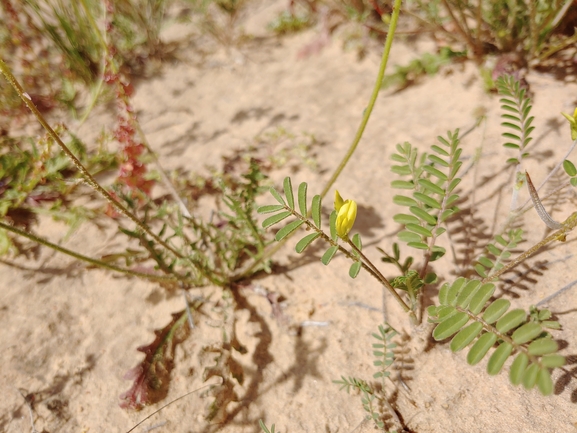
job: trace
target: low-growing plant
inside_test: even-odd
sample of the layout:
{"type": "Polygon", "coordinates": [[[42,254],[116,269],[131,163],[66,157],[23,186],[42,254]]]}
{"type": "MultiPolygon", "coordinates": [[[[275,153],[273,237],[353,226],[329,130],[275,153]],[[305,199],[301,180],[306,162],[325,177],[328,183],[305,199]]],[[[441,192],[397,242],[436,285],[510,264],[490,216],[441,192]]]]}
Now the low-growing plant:
{"type": "MultiPolygon", "coordinates": [[[[461,266],[459,275],[438,275],[432,263],[447,258],[447,250],[441,243],[461,215],[460,206],[468,199],[461,189],[464,176],[462,137],[458,128],[437,139],[427,152],[407,142],[396,144],[391,171],[398,177],[390,185],[401,192],[393,197],[393,203],[405,209],[392,217],[399,226],[398,240],[420,256],[403,258],[398,242],[381,249],[383,262],[394,266],[395,274],[390,278],[364,253],[361,235],[353,232],[358,210],[356,201],[342,198],[336,190],[328,224],[323,219],[323,200],[356,149],[380,91],[400,11],[401,0],[395,1],[374,90],[350,149],[320,194],[309,197],[308,184],[302,181],[294,192],[291,177],[284,178],[282,194],[274,188],[268,189],[277,203],[256,207],[256,201],[265,189],[266,168],[255,159],[249,159],[243,172],[235,177],[226,171],[200,186],[215,195],[219,208],[208,221],[193,214],[157,163],[157,171],[170,192],[171,200],[155,200],[150,195],[153,178],[143,158],[156,159],[143,137],[130,103],[131,87],[121,68],[113,41],[105,41],[92,19],[90,31],[101,42],[102,79],[112,86],[117,104],[117,123],[112,134],[120,145],[119,159],[113,159],[108,152],[93,154],[63,127],[52,127],[6,63],[0,59],[0,69],[13,90],[46,131],[46,137],[24,149],[12,140],[0,159],[0,246],[7,250],[13,235],[48,247],[86,263],[129,276],[159,282],[165,289],[182,291],[186,304],[165,326],[155,332],[154,341],[138,349],[146,355],[125,377],[133,381],[130,389],[121,395],[121,407],[138,409],[166,398],[174,365],[175,348],[191,334],[203,309],[211,308],[221,319],[218,346],[203,348],[203,355],[214,363],[204,371],[204,379],[219,375],[222,384],[212,389],[213,399],[206,418],[220,420],[229,402],[236,398],[235,385],[243,382],[243,371],[231,353],[246,351],[236,338],[232,316],[238,284],[255,276],[258,271],[271,272],[271,257],[278,248],[269,243],[264,230],[291,219],[276,232],[275,241],[283,242],[304,227],[308,233],[296,243],[296,253],[301,253],[314,243],[324,242],[326,249],[319,260],[327,266],[338,253],[350,260],[349,277],[356,278],[362,270],[380,282],[385,292],[398,303],[413,326],[426,319],[432,324],[432,337],[438,341],[450,340],[449,347],[454,353],[468,348],[467,362],[473,366],[488,356],[488,374],[498,374],[510,358],[514,358],[509,369],[510,383],[530,389],[536,386],[544,396],[553,393],[552,370],[566,363],[551,332],[561,327],[547,308],[511,309],[511,301],[496,294],[496,280],[550,243],[564,241],[577,224],[577,211],[560,224],[548,214],[529,175],[521,169],[533,132],[530,100],[516,78],[504,75],[497,82],[502,104],[505,147],[515,152],[503,164],[512,174],[511,212],[477,257],[461,266]],[[43,193],[63,202],[75,187],[99,196],[107,215],[114,218],[128,245],[123,251],[109,251],[101,257],[91,257],[58,245],[15,223],[14,210],[38,212],[31,203],[44,199],[43,193]],[[518,218],[533,206],[518,205],[518,191],[526,184],[540,217],[555,232],[518,254],[525,235],[518,218]],[[116,163],[121,167],[115,185],[103,187],[94,174],[116,163]],[[205,298],[189,301],[187,291],[207,285],[218,287],[217,302],[205,298]],[[425,305],[424,299],[434,297],[432,291],[443,280],[436,305],[425,305]],[[256,213],[269,215],[259,225],[256,213]],[[41,187],[48,180],[50,188],[41,187]]],[[[377,429],[385,429],[387,415],[392,417],[395,430],[406,428],[388,399],[386,382],[394,365],[395,331],[387,324],[379,326],[373,350],[376,384],[346,374],[336,381],[343,389],[360,391],[362,406],[377,429]]],[[[576,185],[577,169],[567,158],[577,142],[577,112],[565,116],[571,125],[573,146],[552,171],[550,177],[563,167],[569,178],[566,185],[576,185]]],[[[229,15],[229,24],[235,20],[243,2],[218,1],[209,6],[229,15]]],[[[112,3],[108,4],[107,28],[114,28],[112,3]]],[[[284,130],[276,130],[277,139],[296,139],[284,130]]],[[[261,420],[260,428],[267,433],[276,431],[274,425],[269,430],[261,420]]],[[[162,7],[153,11],[154,21],[162,15],[162,7]]]]}

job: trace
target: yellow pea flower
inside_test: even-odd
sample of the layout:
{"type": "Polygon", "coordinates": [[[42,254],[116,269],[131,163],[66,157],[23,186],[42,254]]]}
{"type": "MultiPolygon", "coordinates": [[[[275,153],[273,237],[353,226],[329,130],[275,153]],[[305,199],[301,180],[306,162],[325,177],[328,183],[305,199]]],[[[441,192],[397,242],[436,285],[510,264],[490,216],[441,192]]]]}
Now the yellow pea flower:
{"type": "Polygon", "coordinates": [[[577,107],[574,112],[573,116],[569,116],[571,115],[564,113],[560,113],[569,121],[571,130],[571,136],[572,140],[576,140],[577,138],[577,107]]]}
{"type": "Polygon", "coordinates": [[[342,238],[345,239],[353,226],[357,215],[357,203],[351,199],[343,200],[338,191],[335,191],[334,209],[337,213],[336,226],[337,235],[342,238]]]}

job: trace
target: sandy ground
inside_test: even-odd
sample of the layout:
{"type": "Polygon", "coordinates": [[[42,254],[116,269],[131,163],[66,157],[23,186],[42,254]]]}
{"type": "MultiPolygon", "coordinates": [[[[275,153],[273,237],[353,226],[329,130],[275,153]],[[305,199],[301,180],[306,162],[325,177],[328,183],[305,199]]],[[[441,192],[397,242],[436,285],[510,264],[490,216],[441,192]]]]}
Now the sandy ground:
{"type": "MultiPolygon", "coordinates": [[[[120,278],[99,270],[87,270],[67,258],[44,250],[37,261],[19,261],[21,269],[0,265],[0,340],[2,344],[0,378],[0,432],[31,432],[30,414],[21,393],[35,395],[34,422],[38,432],[124,432],[165,403],[195,389],[200,390],[166,408],[138,427],[135,431],[174,432],[258,432],[258,418],[284,432],[366,432],[374,430],[365,420],[359,396],[345,394],[331,381],[343,375],[372,379],[372,335],[383,318],[380,286],[365,273],[353,281],[348,277],[346,260],[339,256],[326,268],[319,262],[320,248],[298,257],[291,242],[275,257],[282,271],[261,279],[239,293],[239,306],[220,306],[235,316],[237,337],[248,352],[232,354],[244,371],[244,382],[235,386],[237,400],[222,408],[226,423],[204,421],[210,398],[204,391],[203,369],[215,363],[208,349],[220,342],[221,316],[216,309],[205,311],[191,337],[178,347],[171,388],[167,400],[137,413],[120,409],[118,396],[131,385],[122,376],[143,357],[135,348],[152,341],[152,332],[168,323],[171,313],[183,309],[182,297],[168,294],[152,283],[120,278]],[[260,289],[282,296],[287,323],[278,323],[260,289]],[[292,331],[304,321],[326,322],[324,326],[302,327],[300,334],[292,331]]],[[[134,100],[144,131],[166,168],[205,172],[207,165],[219,166],[221,157],[249,147],[257,135],[283,128],[295,134],[313,134],[318,142],[312,149],[319,168],[281,169],[272,175],[277,185],[289,173],[294,184],[307,180],[310,192],[319,192],[351,141],[371,91],[380,55],[374,46],[362,62],[351,52],[344,52],[337,36],[317,55],[298,60],[298,53],[319,36],[316,29],[280,39],[270,36],[264,27],[287,2],[261,3],[241,23],[255,39],[231,51],[218,46],[201,60],[193,44],[179,53],[180,61],[164,66],[160,76],[138,83],[134,100]]],[[[391,299],[386,300],[388,321],[402,333],[400,360],[388,389],[391,400],[410,432],[422,433],[573,432],[577,430],[577,383],[575,379],[577,313],[575,234],[565,243],[539,253],[501,283],[497,293],[526,309],[566,286],[570,289],[546,303],[564,326],[556,335],[570,364],[554,373],[555,394],[549,398],[511,386],[505,373],[492,378],[485,373],[486,360],[476,367],[467,366],[464,353],[452,354],[447,344],[432,344],[428,324],[414,329],[391,299]]],[[[455,66],[402,92],[382,91],[358,152],[336,184],[342,195],[360,203],[356,229],[362,234],[367,255],[379,262],[378,245],[389,251],[398,227],[391,218],[400,209],[391,203],[390,156],[396,143],[408,141],[424,150],[448,130],[471,127],[480,108],[486,111],[487,122],[463,139],[464,167],[479,148],[483,149],[478,171],[472,168],[462,182],[461,195],[468,198],[461,206],[476,212],[452,223],[452,240],[458,266],[450,253],[433,267],[443,280],[451,280],[468,259],[464,251],[467,243],[479,254],[485,238],[497,229],[509,210],[510,171],[501,169],[508,155],[502,146],[498,99],[485,93],[474,64],[455,66]]],[[[528,80],[534,93],[535,136],[526,165],[536,183],[541,181],[569,148],[568,128],[558,112],[572,112],[577,102],[577,85],[555,80],[546,74],[529,73],[528,80]]],[[[63,243],[88,255],[96,255],[122,244],[112,232],[102,233],[89,225],[63,243]]],[[[399,40],[393,47],[392,64],[401,64],[432,45],[399,40]]],[[[533,211],[523,218],[531,246],[548,232],[533,211]]],[[[88,141],[94,137],[106,115],[98,114],[77,132],[88,141]]],[[[563,219],[576,207],[574,199],[555,204],[554,218],[563,219]]],[[[39,229],[43,235],[58,241],[65,228],[50,222],[39,229]]],[[[185,27],[167,28],[167,37],[180,37],[185,27]]],[[[217,296],[215,287],[198,292],[217,296]]]]}

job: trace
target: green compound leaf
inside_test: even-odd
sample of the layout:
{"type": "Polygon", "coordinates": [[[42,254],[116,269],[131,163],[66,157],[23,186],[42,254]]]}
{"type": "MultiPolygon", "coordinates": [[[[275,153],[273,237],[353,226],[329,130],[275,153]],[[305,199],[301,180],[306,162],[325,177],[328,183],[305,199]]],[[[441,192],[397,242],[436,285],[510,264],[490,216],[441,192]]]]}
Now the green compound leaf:
{"type": "Polygon", "coordinates": [[[413,190],[414,188],[414,183],[411,181],[396,180],[391,182],[391,186],[394,188],[398,189],[402,189],[413,190]]]}
{"type": "Polygon", "coordinates": [[[515,385],[519,385],[522,382],[525,371],[529,362],[529,357],[524,353],[522,352],[517,355],[511,366],[509,375],[511,383],[515,385]]]}
{"type": "Polygon", "coordinates": [[[430,230],[427,229],[419,225],[415,224],[407,224],[406,226],[407,230],[411,230],[410,231],[418,234],[425,237],[431,237],[433,236],[430,230]]]}
{"type": "Polygon", "coordinates": [[[550,355],[546,355],[541,358],[541,363],[544,367],[553,368],[561,367],[561,366],[565,365],[566,361],[565,357],[561,355],[556,354],[552,354],[550,355]]]}
{"type": "Polygon", "coordinates": [[[497,322],[496,327],[499,332],[505,333],[515,328],[525,322],[527,314],[523,309],[514,309],[506,314],[497,322]]]}
{"type": "Polygon", "coordinates": [[[433,198],[426,195],[418,192],[413,192],[413,197],[417,200],[423,203],[432,208],[439,209],[441,209],[441,205],[438,201],[433,198]]]}
{"type": "MultiPolygon", "coordinates": [[[[443,181],[448,180],[447,175],[432,166],[427,165],[423,166],[423,170],[443,181]]],[[[437,185],[429,181],[425,181],[425,183],[421,183],[425,179],[420,179],[418,183],[428,189],[431,188],[431,191],[438,194],[445,195],[445,191],[437,185]],[[438,188],[439,192],[433,190],[438,188]]]]}
{"type": "Polygon", "coordinates": [[[272,187],[271,186],[269,190],[271,194],[282,206],[286,205],[285,201],[283,199],[278,191],[272,187]]]}
{"type": "Polygon", "coordinates": [[[293,193],[291,180],[290,177],[286,177],[283,183],[284,191],[287,201],[288,206],[292,209],[294,210],[294,197],[293,193]]]}
{"type": "Polygon", "coordinates": [[[565,171],[568,175],[572,177],[577,175],[577,169],[574,164],[570,161],[568,160],[564,160],[563,163],[563,167],[565,171]]]}
{"type": "Polygon", "coordinates": [[[482,316],[483,320],[489,324],[493,324],[495,322],[509,309],[510,305],[510,301],[503,299],[498,299],[491,303],[482,316]]]}
{"type": "Polygon", "coordinates": [[[486,302],[488,301],[495,291],[495,285],[491,283],[487,283],[482,285],[476,292],[472,298],[469,304],[469,310],[475,315],[479,314],[482,310],[486,302]]]}
{"type": "Polygon", "coordinates": [[[545,337],[546,338],[541,338],[534,341],[527,347],[529,355],[540,356],[549,354],[557,352],[558,348],[558,343],[551,338],[545,337]]]}
{"type": "Polygon", "coordinates": [[[320,236],[321,236],[321,233],[313,233],[308,235],[303,238],[297,243],[295,248],[296,252],[300,254],[301,253],[315,240],[320,236]]]}
{"type": "Polygon", "coordinates": [[[512,334],[512,338],[515,343],[520,345],[531,341],[539,336],[543,332],[541,326],[537,323],[533,322],[529,322],[519,328],[512,334]]]}
{"type": "Polygon", "coordinates": [[[278,231],[275,237],[275,240],[279,241],[283,239],[292,233],[302,225],[305,222],[299,219],[292,222],[288,224],[284,227],[278,231]]]}
{"type": "Polygon", "coordinates": [[[354,235],[352,239],[353,244],[357,247],[359,251],[362,251],[362,243],[360,235],[358,233],[354,235]]]}
{"type": "Polygon", "coordinates": [[[536,364],[531,364],[525,371],[523,375],[522,383],[525,388],[528,389],[532,389],[535,385],[537,381],[537,377],[539,372],[539,366],[536,364]]]}
{"type": "Polygon", "coordinates": [[[499,346],[493,353],[489,359],[487,368],[489,375],[497,375],[501,370],[505,362],[512,353],[513,347],[510,343],[506,342],[502,342],[499,346]]]}
{"type": "Polygon", "coordinates": [[[412,198],[400,195],[395,195],[393,198],[393,203],[397,204],[397,205],[410,207],[411,206],[418,206],[418,202],[412,198]]]}
{"type": "MultiPolygon", "coordinates": [[[[434,225],[437,223],[437,219],[435,216],[431,215],[424,210],[416,206],[412,206],[408,209],[412,213],[417,217],[429,224],[434,225]]],[[[419,223],[418,219],[417,221],[417,225],[419,223]]]]}
{"type": "Polygon", "coordinates": [[[413,215],[403,214],[398,214],[393,217],[393,220],[399,224],[405,225],[408,224],[419,224],[420,220],[414,216],[413,215]]]}
{"type": "Polygon", "coordinates": [[[431,193],[436,194],[443,196],[445,193],[444,189],[427,179],[419,179],[418,182],[423,188],[431,193]]]}
{"type": "Polygon", "coordinates": [[[285,211],[267,218],[263,221],[262,226],[263,228],[267,228],[283,220],[292,215],[292,213],[288,211],[285,211]]]}
{"type": "Polygon", "coordinates": [[[539,390],[544,396],[548,396],[552,394],[554,389],[553,384],[549,370],[545,368],[540,368],[537,377],[537,385],[539,390]]]}
{"type": "Polygon", "coordinates": [[[298,199],[299,209],[302,215],[305,216],[307,215],[307,201],[306,203],[307,195],[307,188],[308,186],[306,182],[304,182],[299,185],[298,192],[298,199]]]}
{"type": "Polygon", "coordinates": [[[362,265],[360,262],[354,262],[351,266],[349,272],[349,276],[354,279],[355,278],[357,277],[361,269],[362,265]]]}
{"type": "Polygon", "coordinates": [[[409,243],[414,242],[420,242],[422,237],[415,233],[407,231],[402,231],[397,234],[398,239],[405,242],[409,243]]]}
{"type": "Polygon", "coordinates": [[[479,322],[474,322],[459,331],[453,338],[450,344],[450,347],[453,352],[457,352],[463,349],[477,337],[483,328],[482,324],[479,322]]]}
{"type": "Polygon", "coordinates": [[[312,203],[311,210],[313,221],[316,227],[320,229],[321,227],[321,196],[316,194],[313,198],[312,203]]]}
{"type": "Polygon", "coordinates": [[[282,205],[265,205],[258,208],[257,211],[260,214],[266,214],[276,212],[284,209],[286,208],[282,205]]]}
{"type": "Polygon", "coordinates": [[[433,337],[438,341],[445,339],[451,336],[460,330],[468,321],[469,317],[466,313],[462,312],[457,312],[456,314],[452,315],[437,325],[433,332],[433,337]]]}
{"type": "Polygon", "coordinates": [[[321,261],[324,265],[328,265],[338,250],[338,246],[332,246],[324,253],[321,259],[321,261]]]}
{"type": "Polygon", "coordinates": [[[332,240],[336,242],[338,235],[337,236],[336,226],[336,221],[337,215],[336,211],[332,211],[329,218],[329,222],[330,234],[332,240]]]}
{"type": "Polygon", "coordinates": [[[445,255],[446,251],[445,248],[438,246],[434,245],[431,254],[430,261],[433,262],[441,258],[445,255]]]}
{"type": "Polygon", "coordinates": [[[497,340],[497,336],[488,332],[481,335],[471,348],[467,356],[467,362],[471,365],[475,365],[482,360],[482,359],[497,340]]]}
{"type": "Polygon", "coordinates": [[[466,284],[460,292],[457,298],[456,302],[459,307],[463,308],[467,308],[469,303],[476,291],[480,286],[481,284],[479,280],[471,280],[466,284]]]}
{"type": "Polygon", "coordinates": [[[420,242],[408,242],[407,246],[414,248],[423,250],[427,250],[428,249],[428,245],[424,243],[420,242]]]}

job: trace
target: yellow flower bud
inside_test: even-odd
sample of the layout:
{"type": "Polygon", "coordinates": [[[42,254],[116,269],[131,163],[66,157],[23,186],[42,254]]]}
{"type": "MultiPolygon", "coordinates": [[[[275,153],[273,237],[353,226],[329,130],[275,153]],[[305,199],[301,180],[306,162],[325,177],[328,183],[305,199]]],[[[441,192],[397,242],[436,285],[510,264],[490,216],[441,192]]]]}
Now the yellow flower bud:
{"type": "Polygon", "coordinates": [[[337,213],[336,224],[336,231],[339,237],[345,239],[353,226],[357,215],[357,203],[352,200],[343,200],[338,191],[335,194],[335,210],[337,213]]]}

